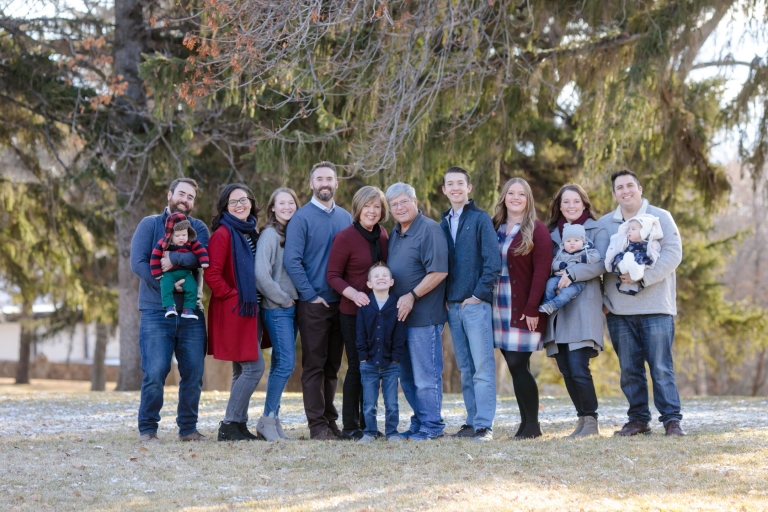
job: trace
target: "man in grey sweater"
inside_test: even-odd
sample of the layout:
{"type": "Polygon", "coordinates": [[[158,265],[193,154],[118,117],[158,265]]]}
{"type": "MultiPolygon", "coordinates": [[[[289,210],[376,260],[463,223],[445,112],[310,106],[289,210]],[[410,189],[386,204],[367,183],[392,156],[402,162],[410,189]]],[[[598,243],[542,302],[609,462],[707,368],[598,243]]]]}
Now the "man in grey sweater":
{"type": "Polygon", "coordinates": [[[679,232],[672,217],[668,211],[652,206],[642,196],[642,188],[636,175],[630,170],[621,170],[611,176],[613,197],[619,205],[617,209],[601,218],[598,223],[608,231],[609,236],[615,234],[622,223],[638,214],[646,213],[658,217],[664,234],[660,242],[660,256],[653,267],[646,269],[642,282],[644,288],[635,295],[622,294],[618,289],[619,281],[634,284],[629,274],[618,276],[608,273],[604,274],[604,310],[611,340],[619,360],[621,371],[621,387],[629,403],[628,422],[615,435],[626,436],[650,433],[650,414],[645,363],[649,365],[654,391],[654,403],[660,414],[659,420],[664,424],[666,435],[686,435],[681,426],[680,400],[675,378],[672,356],[672,346],[674,338],[674,316],[676,312],[676,286],[675,271],[682,259],[682,244],[679,232]]]}

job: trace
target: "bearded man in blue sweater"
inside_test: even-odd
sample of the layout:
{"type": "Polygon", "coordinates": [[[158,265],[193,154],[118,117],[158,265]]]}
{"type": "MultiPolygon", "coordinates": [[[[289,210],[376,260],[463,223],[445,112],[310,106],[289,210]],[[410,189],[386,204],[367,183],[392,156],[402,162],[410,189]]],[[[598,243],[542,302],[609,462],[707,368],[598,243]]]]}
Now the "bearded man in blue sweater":
{"type": "MultiPolygon", "coordinates": [[[[202,272],[196,256],[193,252],[184,253],[176,251],[165,252],[161,260],[161,269],[165,271],[175,266],[192,270],[197,282],[198,296],[194,319],[182,319],[178,316],[166,317],[162,303],[159,283],[152,274],[150,267],[150,258],[155,244],[165,236],[165,223],[169,215],[178,212],[185,214],[203,247],[208,247],[209,231],[203,222],[190,216],[198,193],[197,183],[191,178],[178,178],[171,183],[167,196],[168,206],[162,213],[144,218],[139,224],[132,238],[130,258],[131,269],[140,279],[138,307],[141,311],[139,338],[143,375],[138,422],[141,443],[160,443],[157,433],[163,401],[164,384],[171,367],[172,358],[175,353],[181,379],[179,385],[179,398],[176,419],[180,441],[204,441],[208,439],[197,431],[198,408],[201,391],[207,337],[202,302],[202,272]]],[[[184,280],[176,282],[174,297],[177,309],[182,307],[184,295],[180,287],[184,280]]]]}
{"type": "Polygon", "coordinates": [[[339,307],[340,295],[327,283],[326,274],[331,247],[335,235],[352,224],[352,217],[347,211],[335,204],[334,195],[338,185],[335,165],[330,162],[318,162],[310,171],[310,189],[314,192],[311,201],[296,212],[287,226],[284,256],[284,265],[299,294],[299,299],[296,309],[302,348],[302,384],[303,398],[311,440],[335,440],[341,438],[341,432],[336,423],[339,415],[333,403],[337,384],[337,374],[340,367],[344,348],[339,321],[339,307]]]}

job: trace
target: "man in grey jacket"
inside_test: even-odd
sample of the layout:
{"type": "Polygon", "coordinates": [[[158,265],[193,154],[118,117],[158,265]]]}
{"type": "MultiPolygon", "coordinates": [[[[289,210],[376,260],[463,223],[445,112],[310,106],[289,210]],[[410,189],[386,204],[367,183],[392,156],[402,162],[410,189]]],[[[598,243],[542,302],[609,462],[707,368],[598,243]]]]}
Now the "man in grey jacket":
{"type": "Polygon", "coordinates": [[[652,206],[642,196],[642,188],[636,175],[630,170],[621,170],[611,176],[613,197],[619,205],[617,209],[601,218],[598,223],[612,236],[626,219],[645,213],[658,217],[664,234],[660,242],[660,256],[653,267],[647,269],[642,280],[643,289],[635,295],[622,294],[618,289],[619,282],[634,284],[629,274],[618,276],[608,273],[604,274],[604,309],[611,341],[618,356],[621,370],[621,387],[629,403],[628,422],[615,435],[626,436],[650,433],[650,414],[645,363],[649,366],[653,385],[654,401],[667,435],[686,435],[681,426],[680,400],[675,378],[672,356],[672,346],[674,338],[674,316],[676,312],[676,284],[675,271],[682,259],[682,244],[680,234],[669,211],[652,206]]]}

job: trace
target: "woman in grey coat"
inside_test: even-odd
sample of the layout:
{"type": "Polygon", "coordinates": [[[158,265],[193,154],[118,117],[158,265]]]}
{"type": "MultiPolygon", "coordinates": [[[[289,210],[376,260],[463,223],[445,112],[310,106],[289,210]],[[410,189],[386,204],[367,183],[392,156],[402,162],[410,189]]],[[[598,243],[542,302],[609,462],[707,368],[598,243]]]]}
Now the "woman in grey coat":
{"type": "Polygon", "coordinates": [[[583,437],[599,434],[597,418],[598,402],[589,365],[590,359],[597,356],[604,349],[601,276],[605,271],[604,260],[609,241],[608,232],[599,226],[595,219],[588,196],[581,186],[569,183],[563,186],[552,200],[548,225],[553,243],[553,251],[557,250],[562,240],[562,229],[566,223],[583,225],[588,239],[592,240],[601,257],[596,263],[579,263],[568,267],[559,284],[559,288],[564,288],[575,282],[584,282],[585,288],[574,299],[550,316],[543,339],[547,356],[554,357],[563,376],[568,393],[577,411],[578,423],[570,437],[583,437]]]}

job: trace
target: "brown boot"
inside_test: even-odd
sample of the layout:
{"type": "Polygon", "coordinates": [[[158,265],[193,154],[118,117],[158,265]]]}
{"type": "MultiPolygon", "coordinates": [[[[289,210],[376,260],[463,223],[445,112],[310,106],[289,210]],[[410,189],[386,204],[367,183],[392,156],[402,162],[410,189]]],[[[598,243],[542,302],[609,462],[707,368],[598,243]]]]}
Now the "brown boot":
{"type": "Polygon", "coordinates": [[[315,436],[311,436],[311,440],[322,441],[335,441],[339,440],[330,428],[326,428],[326,430],[319,434],[315,436]]]}
{"type": "Polygon", "coordinates": [[[623,426],[621,430],[614,432],[614,435],[623,436],[633,436],[639,434],[651,434],[651,429],[647,423],[639,420],[631,420],[623,426]]]}
{"type": "Polygon", "coordinates": [[[664,425],[665,431],[665,435],[670,436],[685,436],[686,432],[682,429],[678,420],[672,420],[664,425]]]}

